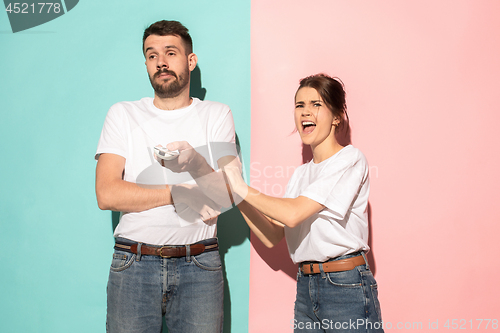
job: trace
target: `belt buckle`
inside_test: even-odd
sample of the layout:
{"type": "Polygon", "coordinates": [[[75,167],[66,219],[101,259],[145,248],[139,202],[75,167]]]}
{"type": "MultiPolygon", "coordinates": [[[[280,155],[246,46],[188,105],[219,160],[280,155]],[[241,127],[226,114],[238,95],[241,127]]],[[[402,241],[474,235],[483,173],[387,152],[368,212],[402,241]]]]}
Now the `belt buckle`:
{"type": "Polygon", "coordinates": [[[313,264],[314,265],[313,263],[308,264],[310,265],[310,271],[311,273],[309,274],[314,274],[313,264]]]}
{"type": "Polygon", "coordinates": [[[162,254],[162,250],[166,248],[168,249],[169,248],[173,248],[169,246],[162,246],[162,247],[158,249],[158,255],[163,258],[172,258],[172,256],[165,256],[162,254]]]}

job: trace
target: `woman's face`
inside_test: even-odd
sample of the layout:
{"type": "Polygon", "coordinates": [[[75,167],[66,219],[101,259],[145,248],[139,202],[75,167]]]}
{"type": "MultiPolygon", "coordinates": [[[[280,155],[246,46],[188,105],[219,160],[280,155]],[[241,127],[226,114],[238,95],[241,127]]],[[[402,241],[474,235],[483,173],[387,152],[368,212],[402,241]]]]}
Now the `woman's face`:
{"type": "Polygon", "coordinates": [[[299,134],[304,144],[310,145],[313,148],[319,145],[328,139],[335,138],[335,125],[338,125],[339,121],[338,117],[334,117],[332,113],[325,104],[318,92],[314,88],[308,87],[298,89],[295,100],[295,123],[299,134]]]}

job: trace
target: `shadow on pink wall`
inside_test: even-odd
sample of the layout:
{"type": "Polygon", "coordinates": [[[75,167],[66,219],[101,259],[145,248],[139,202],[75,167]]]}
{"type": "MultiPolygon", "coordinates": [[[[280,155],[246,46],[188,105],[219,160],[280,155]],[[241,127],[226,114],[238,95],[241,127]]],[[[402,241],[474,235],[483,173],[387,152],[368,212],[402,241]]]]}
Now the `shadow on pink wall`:
{"type": "Polygon", "coordinates": [[[255,237],[251,237],[253,246],[256,251],[260,257],[269,267],[275,271],[282,271],[292,278],[292,279],[296,280],[297,270],[298,269],[296,264],[294,264],[290,258],[287,246],[285,239],[284,239],[277,245],[271,249],[267,248],[262,242],[255,237]]]}

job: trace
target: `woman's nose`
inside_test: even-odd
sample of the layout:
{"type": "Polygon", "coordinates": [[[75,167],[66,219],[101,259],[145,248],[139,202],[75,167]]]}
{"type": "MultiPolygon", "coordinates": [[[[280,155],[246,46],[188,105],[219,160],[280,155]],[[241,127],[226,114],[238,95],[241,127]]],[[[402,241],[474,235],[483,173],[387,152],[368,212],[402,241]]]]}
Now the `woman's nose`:
{"type": "Polygon", "coordinates": [[[302,110],[302,116],[310,116],[311,114],[311,112],[309,108],[308,107],[304,107],[302,110]]]}

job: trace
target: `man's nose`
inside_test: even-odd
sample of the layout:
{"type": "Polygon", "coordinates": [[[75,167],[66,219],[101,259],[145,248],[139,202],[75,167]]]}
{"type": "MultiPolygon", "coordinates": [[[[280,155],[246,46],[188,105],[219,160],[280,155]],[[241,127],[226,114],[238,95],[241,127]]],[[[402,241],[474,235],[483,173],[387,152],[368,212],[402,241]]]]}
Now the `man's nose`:
{"type": "Polygon", "coordinates": [[[157,69],[160,69],[164,67],[168,68],[168,64],[164,56],[160,55],[158,58],[157,67],[157,69]]]}

